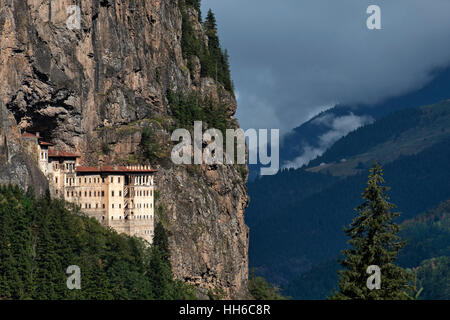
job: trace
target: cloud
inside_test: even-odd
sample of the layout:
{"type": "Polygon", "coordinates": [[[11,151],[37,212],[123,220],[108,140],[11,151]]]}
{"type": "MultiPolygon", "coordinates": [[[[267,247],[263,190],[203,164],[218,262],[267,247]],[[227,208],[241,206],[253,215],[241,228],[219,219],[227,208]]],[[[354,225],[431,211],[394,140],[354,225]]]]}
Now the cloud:
{"type": "Polygon", "coordinates": [[[283,134],[305,121],[313,114],[317,114],[325,105],[361,103],[372,104],[392,96],[403,94],[421,87],[431,80],[430,74],[435,68],[448,66],[450,61],[450,0],[435,0],[431,2],[420,0],[379,0],[375,1],[361,0],[284,0],[277,2],[270,0],[203,0],[203,13],[211,6],[216,14],[223,47],[229,50],[231,57],[232,76],[239,94],[238,118],[243,128],[280,128],[283,134]],[[381,7],[381,30],[368,30],[366,26],[367,15],[366,10],[372,3],[381,7]]]}
{"type": "Polygon", "coordinates": [[[314,147],[308,144],[303,145],[302,154],[298,157],[291,161],[287,161],[283,166],[284,169],[291,168],[299,168],[307,164],[312,160],[320,156],[331,146],[337,141],[344,136],[360,127],[373,122],[373,118],[369,116],[357,116],[352,113],[344,116],[336,117],[331,113],[319,117],[313,120],[312,124],[329,128],[327,132],[321,135],[319,139],[318,147],[314,147]]]}

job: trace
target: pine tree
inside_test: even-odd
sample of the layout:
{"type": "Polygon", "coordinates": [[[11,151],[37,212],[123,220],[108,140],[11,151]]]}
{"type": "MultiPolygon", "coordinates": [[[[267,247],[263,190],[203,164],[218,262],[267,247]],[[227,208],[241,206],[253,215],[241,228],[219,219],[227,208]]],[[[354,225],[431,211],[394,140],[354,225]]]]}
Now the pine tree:
{"type": "Polygon", "coordinates": [[[214,14],[212,10],[210,9],[209,8],[207,15],[204,25],[209,39],[208,45],[210,48],[214,48],[216,49],[220,47],[220,45],[217,33],[217,22],[214,14]]]}
{"type": "Polygon", "coordinates": [[[356,208],[358,214],[353,220],[349,228],[345,228],[345,233],[351,239],[347,242],[352,248],[342,251],[344,258],[340,263],[345,269],[339,272],[339,291],[332,295],[331,299],[376,299],[380,300],[399,299],[407,299],[405,292],[409,278],[407,271],[394,264],[400,250],[405,244],[397,235],[399,227],[393,220],[399,216],[399,213],[390,211],[396,206],[388,202],[389,198],[386,193],[390,189],[384,185],[383,170],[376,162],[371,169],[366,188],[362,194],[363,204],[356,208]],[[367,285],[367,281],[370,275],[366,273],[368,267],[373,265],[378,266],[381,272],[381,288],[370,290],[367,285]]]}
{"type": "Polygon", "coordinates": [[[161,222],[158,222],[155,228],[155,232],[153,244],[151,251],[148,277],[151,284],[155,300],[156,299],[162,299],[164,300],[173,298],[173,276],[171,268],[169,247],[167,234],[161,222]]]}

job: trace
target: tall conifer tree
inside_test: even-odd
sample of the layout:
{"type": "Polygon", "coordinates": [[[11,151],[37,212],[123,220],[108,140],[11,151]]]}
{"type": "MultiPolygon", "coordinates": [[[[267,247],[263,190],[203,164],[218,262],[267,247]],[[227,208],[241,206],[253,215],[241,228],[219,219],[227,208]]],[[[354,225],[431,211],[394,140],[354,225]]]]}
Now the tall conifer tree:
{"type": "Polygon", "coordinates": [[[375,163],[371,169],[366,188],[362,194],[363,204],[356,208],[358,214],[353,220],[349,228],[345,229],[345,234],[351,238],[348,242],[351,248],[343,251],[344,259],[340,262],[345,269],[339,272],[339,291],[334,293],[331,299],[376,299],[380,300],[399,299],[407,299],[405,291],[409,276],[405,270],[394,264],[400,250],[405,244],[397,235],[399,227],[393,220],[399,216],[399,213],[390,211],[396,206],[388,202],[389,198],[386,193],[389,188],[384,185],[383,171],[381,166],[375,163]],[[368,266],[379,266],[381,273],[381,288],[369,290],[367,283],[370,276],[367,272],[368,266]]]}

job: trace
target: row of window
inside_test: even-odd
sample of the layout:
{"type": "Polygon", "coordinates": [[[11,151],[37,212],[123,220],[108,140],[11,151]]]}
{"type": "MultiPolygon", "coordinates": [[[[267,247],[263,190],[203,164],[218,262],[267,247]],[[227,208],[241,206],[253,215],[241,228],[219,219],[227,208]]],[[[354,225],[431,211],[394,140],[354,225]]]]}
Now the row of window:
{"type": "MultiPolygon", "coordinates": [[[[72,169],[70,170],[75,170],[75,163],[66,163],[62,165],[62,168],[65,168],[67,170],[72,169]]],[[[53,162],[53,166],[54,170],[58,170],[59,168],[59,163],[57,162],[53,162]]],[[[44,157],[43,159],[45,159],[44,157]]],[[[45,156],[45,153],[44,154],[45,156]]]]}
{"type": "MultiPolygon", "coordinates": [[[[91,204],[85,203],[85,204],[84,208],[87,209],[91,209],[94,207],[91,207],[91,204]]],[[[95,209],[99,209],[99,205],[97,202],[95,205],[95,209]]],[[[105,209],[105,204],[102,204],[102,209],[105,209]]]]}
{"type": "Polygon", "coordinates": [[[139,191],[135,191],[135,196],[153,196],[152,190],[137,190],[139,191]]]}
{"type": "Polygon", "coordinates": [[[140,234],[153,235],[153,232],[150,230],[143,230],[141,233],[139,230],[135,232],[137,233],[135,234],[140,234]]]}
{"type": "MultiPolygon", "coordinates": [[[[142,204],[140,203],[138,204],[137,204],[136,208],[152,208],[152,203],[146,203],[142,204]]],[[[84,208],[86,209],[90,209],[94,208],[92,204],[90,203],[85,203],[84,208]]],[[[95,209],[97,209],[99,208],[99,204],[97,202],[95,205],[95,209]]],[[[112,204],[111,207],[113,209],[115,209],[115,204],[112,204]]],[[[122,205],[120,204],[118,204],[118,208],[121,209],[122,207],[122,205]]],[[[102,209],[105,209],[105,204],[102,204],[102,209]]]]}
{"type": "MultiPolygon", "coordinates": [[[[102,182],[103,183],[105,183],[105,178],[84,178],[84,183],[87,184],[87,183],[92,184],[92,182],[95,184],[100,183],[100,179],[102,182]]],[[[66,184],[69,185],[75,184],[75,178],[70,178],[66,177],[66,184]]],[[[79,185],[81,185],[82,181],[82,178],[78,178],[79,185]]],[[[55,177],[55,182],[58,183],[58,179],[59,178],[55,177]]],[[[113,177],[112,177],[110,178],[111,182],[112,184],[114,179],[113,177]]],[[[121,181],[121,179],[119,176],[118,179],[118,183],[122,182],[121,181]]]]}
{"type": "MultiPolygon", "coordinates": [[[[86,192],[88,191],[84,191],[84,197],[92,197],[92,195],[95,197],[104,197],[105,195],[105,191],[95,191],[91,192],[93,191],[86,192]]],[[[73,197],[75,196],[82,197],[82,193],[80,190],[78,193],[73,191],[67,191],[67,197],[73,197]]]]}
{"type": "MultiPolygon", "coordinates": [[[[84,197],[93,197],[91,196],[98,197],[104,197],[105,195],[105,191],[84,191],[84,197]]],[[[73,197],[75,196],[82,197],[82,192],[80,191],[79,190],[78,195],[76,191],[67,191],[67,197],[73,197]]],[[[153,196],[153,194],[151,190],[149,191],[143,191],[137,192],[135,193],[139,196],[153,196]]],[[[122,198],[122,191],[118,191],[118,196],[122,198]]],[[[115,191],[111,191],[111,196],[114,197],[115,195],[115,191]]]]}
{"type": "MultiPolygon", "coordinates": [[[[151,219],[154,217],[151,215],[137,215],[132,217],[134,218],[132,219],[137,220],[146,220],[151,219]]],[[[114,220],[114,216],[111,216],[111,220],[114,220]]],[[[119,220],[122,220],[122,216],[119,216],[119,220]]],[[[102,220],[105,220],[105,218],[106,217],[102,216],[102,220]]],[[[127,221],[127,218],[126,219],[127,221]]]]}

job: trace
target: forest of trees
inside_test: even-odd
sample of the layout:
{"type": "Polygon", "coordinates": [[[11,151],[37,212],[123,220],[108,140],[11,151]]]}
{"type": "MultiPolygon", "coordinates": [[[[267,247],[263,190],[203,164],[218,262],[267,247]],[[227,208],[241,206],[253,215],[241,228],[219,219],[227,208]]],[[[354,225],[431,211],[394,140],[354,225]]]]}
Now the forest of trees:
{"type": "MultiPolygon", "coordinates": [[[[337,256],[339,251],[345,244],[345,238],[341,231],[342,226],[350,224],[352,210],[358,201],[358,197],[365,182],[365,174],[360,174],[341,180],[330,177],[327,182],[327,175],[308,173],[295,175],[283,174],[272,177],[266,177],[248,184],[250,196],[252,201],[246,212],[246,221],[252,230],[250,249],[250,265],[256,268],[266,266],[278,277],[284,276],[285,279],[295,275],[291,268],[293,260],[303,261],[302,266],[307,269],[310,264],[321,264],[337,256]],[[270,186],[268,193],[258,193],[259,189],[270,186]],[[315,174],[321,183],[316,183],[312,180],[315,174]],[[261,206],[262,203],[267,203],[267,207],[261,206]],[[280,184],[280,179],[285,181],[280,184]]],[[[434,186],[448,186],[450,179],[450,151],[447,140],[428,149],[417,155],[404,157],[385,166],[385,175],[393,188],[388,194],[395,200],[402,214],[402,219],[409,219],[437,205],[444,199],[450,199],[450,191],[448,187],[437,188],[434,186]]],[[[269,274],[263,274],[270,281],[276,280],[269,274]]]]}
{"type": "Polygon", "coordinates": [[[225,131],[228,127],[228,118],[225,105],[216,103],[211,99],[207,98],[205,99],[198,93],[193,91],[187,94],[176,92],[168,91],[167,96],[174,120],[177,128],[189,128],[193,127],[195,121],[201,121],[210,128],[215,128],[225,133],[225,131]]]}
{"type": "Polygon", "coordinates": [[[212,10],[209,10],[203,25],[208,41],[208,45],[203,41],[195,31],[188,10],[189,8],[193,8],[198,11],[199,24],[202,20],[200,5],[200,0],[179,0],[179,4],[182,15],[182,47],[183,57],[187,60],[187,64],[192,76],[195,72],[194,57],[198,57],[201,65],[201,77],[210,77],[223,84],[224,88],[232,93],[234,90],[230,71],[229,56],[227,50],[222,50],[218,34],[216,18],[212,10]]]}
{"type": "MultiPolygon", "coordinates": [[[[450,289],[448,285],[450,281],[450,201],[445,201],[435,208],[404,222],[401,225],[400,237],[407,242],[406,246],[401,250],[397,261],[400,266],[411,270],[416,277],[417,287],[423,289],[418,299],[448,299],[450,295],[450,289]]],[[[324,299],[335,286],[338,280],[337,271],[341,269],[338,261],[344,258],[340,256],[318,265],[300,275],[283,287],[282,292],[297,299],[324,299]]]]}
{"type": "Polygon", "coordinates": [[[1,186],[0,194],[0,299],[97,299],[195,299],[193,288],[184,283],[174,279],[170,263],[170,256],[166,231],[160,223],[155,226],[154,244],[150,246],[139,239],[121,235],[112,230],[102,227],[95,219],[86,217],[74,207],[62,201],[51,199],[49,195],[36,199],[31,190],[25,194],[17,187],[1,186]],[[80,266],[81,272],[81,290],[69,290],[66,284],[67,278],[66,269],[72,265],[80,266]]]}

